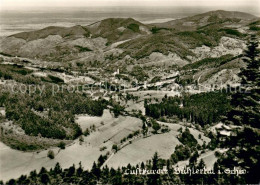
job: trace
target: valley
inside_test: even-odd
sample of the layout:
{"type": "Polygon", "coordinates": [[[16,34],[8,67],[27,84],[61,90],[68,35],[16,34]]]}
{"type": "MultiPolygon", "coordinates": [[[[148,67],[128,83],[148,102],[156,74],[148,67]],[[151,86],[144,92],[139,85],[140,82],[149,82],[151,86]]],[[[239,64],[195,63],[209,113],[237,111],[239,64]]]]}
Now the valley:
{"type": "Polygon", "coordinates": [[[101,20],[92,24],[69,27],[50,26],[40,30],[19,33],[0,38],[0,139],[0,180],[7,182],[11,179],[17,179],[22,175],[30,176],[32,171],[53,170],[57,162],[63,169],[72,167],[92,171],[96,164],[100,170],[110,168],[116,169],[146,165],[148,169],[156,155],[161,166],[169,166],[182,167],[204,163],[207,169],[213,169],[220,158],[230,151],[229,146],[233,144],[230,139],[239,129],[248,128],[244,125],[236,126],[225,121],[232,110],[232,91],[242,84],[240,73],[247,65],[244,59],[244,53],[251,35],[255,35],[258,42],[260,35],[260,19],[251,14],[218,10],[165,22],[144,24],[131,18],[112,18],[101,20]]]}

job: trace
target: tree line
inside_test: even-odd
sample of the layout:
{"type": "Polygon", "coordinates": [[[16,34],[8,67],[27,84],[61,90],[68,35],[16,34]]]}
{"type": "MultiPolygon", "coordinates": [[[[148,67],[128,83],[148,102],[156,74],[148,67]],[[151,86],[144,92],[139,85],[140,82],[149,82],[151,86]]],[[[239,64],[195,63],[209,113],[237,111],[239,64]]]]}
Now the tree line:
{"type": "Polygon", "coordinates": [[[158,103],[151,104],[145,103],[145,107],[146,115],[150,116],[156,119],[166,116],[169,117],[176,116],[180,119],[186,118],[187,120],[200,125],[203,126],[207,124],[211,124],[217,122],[221,120],[221,116],[225,115],[230,108],[230,102],[228,93],[219,91],[209,92],[191,95],[187,94],[182,97],[166,97],[162,99],[162,102],[158,103]]]}

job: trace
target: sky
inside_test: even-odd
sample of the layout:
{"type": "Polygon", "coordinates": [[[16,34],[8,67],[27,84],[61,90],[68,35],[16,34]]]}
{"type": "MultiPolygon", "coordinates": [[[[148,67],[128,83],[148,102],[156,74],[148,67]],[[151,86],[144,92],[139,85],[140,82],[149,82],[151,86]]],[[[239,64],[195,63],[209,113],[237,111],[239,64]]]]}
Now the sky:
{"type": "Polygon", "coordinates": [[[16,9],[30,7],[82,7],[105,6],[161,6],[212,6],[221,7],[240,6],[253,7],[251,8],[259,7],[260,11],[260,0],[0,0],[0,9],[16,9]]]}

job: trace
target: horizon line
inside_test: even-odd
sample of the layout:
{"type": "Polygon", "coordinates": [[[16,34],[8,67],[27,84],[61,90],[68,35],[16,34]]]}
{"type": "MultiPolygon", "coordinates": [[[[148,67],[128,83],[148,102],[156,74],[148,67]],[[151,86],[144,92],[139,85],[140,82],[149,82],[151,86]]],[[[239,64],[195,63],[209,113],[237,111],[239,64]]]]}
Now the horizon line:
{"type": "MultiPolygon", "coordinates": [[[[47,8],[49,9],[45,12],[61,9],[75,9],[94,8],[110,9],[113,8],[137,8],[143,9],[148,8],[146,9],[152,8],[152,9],[156,8],[159,13],[160,10],[158,11],[158,6],[142,6],[144,5],[138,6],[140,5],[134,6],[122,5],[118,6],[114,5],[108,6],[96,6],[92,5],[94,6],[75,6],[71,7],[67,6],[26,6],[12,7],[4,8],[0,6],[0,12],[20,10],[20,11],[31,10],[29,9],[34,8],[36,9],[31,11],[40,10],[47,8]]],[[[245,6],[239,6],[241,5],[235,6],[224,7],[220,6],[210,6],[206,5],[202,6],[192,6],[194,5],[185,6],[181,5],[177,6],[169,6],[161,5],[159,8],[164,9],[172,9],[181,8],[192,9],[197,10],[198,14],[213,11],[227,11],[236,12],[247,13],[255,16],[259,18],[260,18],[260,13],[259,11],[250,9],[250,11],[247,10],[245,6]],[[200,8],[206,10],[200,11],[199,10],[200,8]],[[236,8],[241,8],[244,10],[238,9],[236,8]],[[205,9],[209,8],[208,9],[208,10],[205,9]]]]}

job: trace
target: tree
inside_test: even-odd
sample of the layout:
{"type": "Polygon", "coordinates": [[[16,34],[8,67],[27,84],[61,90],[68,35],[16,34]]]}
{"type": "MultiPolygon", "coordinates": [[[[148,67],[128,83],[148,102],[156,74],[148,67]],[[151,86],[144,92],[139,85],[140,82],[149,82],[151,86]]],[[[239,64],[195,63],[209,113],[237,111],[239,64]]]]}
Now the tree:
{"type": "MultiPolygon", "coordinates": [[[[160,181],[160,174],[156,173],[154,174],[152,174],[148,176],[148,184],[156,185],[159,184],[157,185],[161,184],[160,181]]],[[[156,151],[152,159],[152,170],[157,171],[159,169],[158,165],[159,159],[158,154],[156,151]]]]}
{"type": "Polygon", "coordinates": [[[161,127],[159,124],[159,123],[152,119],[151,121],[152,123],[152,128],[153,128],[155,133],[159,132],[158,131],[161,127]]]}
{"type": "MultiPolygon", "coordinates": [[[[207,178],[206,174],[197,174],[197,178],[195,178],[196,184],[205,184],[203,182],[205,181],[203,180],[207,178]]],[[[206,166],[204,161],[202,160],[204,159],[201,159],[198,164],[196,168],[200,170],[205,168],[206,166]]]]}
{"type": "Polygon", "coordinates": [[[42,183],[44,184],[48,184],[50,182],[50,178],[48,174],[47,173],[43,173],[40,178],[41,182],[42,183]]]}
{"type": "Polygon", "coordinates": [[[10,179],[7,183],[7,185],[12,185],[16,184],[16,181],[14,179],[10,179]]]}
{"type": "Polygon", "coordinates": [[[59,163],[56,163],[55,168],[54,166],[54,170],[55,174],[60,174],[62,171],[61,167],[59,163]]]}
{"type": "Polygon", "coordinates": [[[148,129],[144,121],[143,120],[142,131],[143,135],[146,135],[148,131],[148,129]]]}
{"type": "Polygon", "coordinates": [[[113,151],[114,149],[116,153],[118,151],[118,147],[115,143],[112,147],[113,151]]]}
{"type": "Polygon", "coordinates": [[[194,137],[190,132],[188,128],[186,127],[185,131],[184,131],[180,134],[178,136],[179,141],[183,143],[183,144],[188,146],[190,147],[195,146],[197,145],[197,141],[194,137]]]}
{"type": "Polygon", "coordinates": [[[66,175],[68,177],[70,177],[74,175],[76,170],[74,163],[70,168],[69,166],[69,168],[66,175]]]}
{"type": "Polygon", "coordinates": [[[260,128],[260,89],[260,58],[259,60],[260,51],[258,48],[258,42],[256,36],[252,36],[248,44],[247,49],[243,52],[245,52],[243,60],[247,65],[247,67],[242,69],[239,75],[241,78],[241,85],[237,92],[232,95],[231,106],[232,104],[233,108],[227,115],[228,122],[231,122],[237,125],[247,124],[257,128],[260,128]]]}
{"type": "Polygon", "coordinates": [[[34,171],[32,171],[30,172],[30,176],[29,177],[34,180],[36,179],[37,175],[37,173],[35,169],[34,171]]]}
{"type": "Polygon", "coordinates": [[[99,167],[97,166],[96,162],[94,162],[92,167],[91,171],[98,179],[100,177],[101,171],[99,167]]]}
{"type": "Polygon", "coordinates": [[[47,173],[47,171],[45,167],[42,167],[39,173],[40,174],[47,173]]]}
{"type": "Polygon", "coordinates": [[[195,165],[199,156],[198,152],[196,150],[195,152],[191,157],[189,161],[190,165],[195,165]]]}
{"type": "Polygon", "coordinates": [[[114,114],[114,115],[116,118],[124,111],[124,107],[117,103],[114,103],[112,110],[114,114]]]}
{"type": "Polygon", "coordinates": [[[47,155],[50,159],[54,159],[55,157],[55,155],[53,151],[51,150],[49,150],[47,155]]]}
{"type": "Polygon", "coordinates": [[[260,133],[259,129],[260,117],[260,62],[259,58],[260,52],[258,48],[258,42],[255,35],[251,37],[244,55],[243,61],[247,64],[246,68],[242,69],[239,75],[241,78],[241,86],[239,92],[235,92],[232,96],[231,104],[233,108],[227,115],[225,119],[226,123],[232,123],[237,125],[241,125],[243,126],[235,131],[232,131],[236,134],[231,135],[229,139],[224,143],[226,147],[229,147],[230,149],[227,153],[219,158],[218,162],[219,166],[224,169],[227,167],[231,168],[236,167],[247,170],[247,174],[236,177],[233,177],[226,175],[225,180],[226,178],[225,184],[249,183],[256,184],[260,182],[260,179],[258,174],[260,169],[260,151],[259,147],[260,143],[260,133]]]}
{"type": "Polygon", "coordinates": [[[88,136],[90,133],[89,129],[87,127],[86,129],[83,134],[85,135],[83,136],[88,136]]]}
{"type": "Polygon", "coordinates": [[[158,154],[156,151],[152,159],[152,170],[158,170],[158,163],[159,159],[158,154]]]}
{"type": "Polygon", "coordinates": [[[203,159],[200,159],[200,161],[197,167],[199,168],[197,169],[203,169],[205,167],[205,163],[203,159]]]}
{"type": "Polygon", "coordinates": [[[80,161],[79,166],[76,172],[77,176],[80,176],[83,172],[83,168],[81,163],[80,161]]]}
{"type": "Polygon", "coordinates": [[[25,184],[27,177],[26,175],[21,175],[17,181],[17,184],[25,184]]]}
{"type": "Polygon", "coordinates": [[[143,161],[141,164],[141,169],[144,169],[145,167],[145,165],[143,161]]]}
{"type": "Polygon", "coordinates": [[[98,159],[98,166],[101,167],[105,161],[105,157],[104,159],[103,155],[100,155],[98,159]]]}
{"type": "Polygon", "coordinates": [[[62,141],[58,144],[59,149],[60,148],[61,149],[65,149],[66,144],[62,141]]]}
{"type": "Polygon", "coordinates": [[[85,137],[81,136],[79,138],[80,145],[84,142],[84,138],[85,137]]]}

